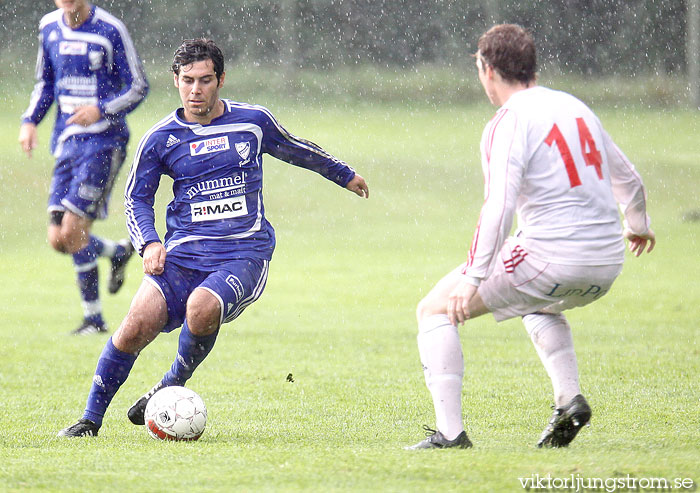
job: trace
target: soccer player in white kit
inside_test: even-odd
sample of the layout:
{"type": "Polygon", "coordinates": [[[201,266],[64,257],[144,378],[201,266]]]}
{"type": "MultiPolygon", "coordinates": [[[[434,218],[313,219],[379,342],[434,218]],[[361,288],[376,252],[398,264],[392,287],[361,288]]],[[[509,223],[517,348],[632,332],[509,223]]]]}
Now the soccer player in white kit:
{"type": "Polygon", "coordinates": [[[646,193],[641,179],[632,164],[610,138],[593,112],[574,96],[536,85],[536,53],[532,36],[519,25],[496,25],[479,38],[476,60],[479,79],[490,101],[500,108],[484,130],[481,142],[482,167],[485,179],[485,199],[466,263],[444,276],[418,305],[418,347],[427,385],[433,399],[436,416],[436,430],[425,427],[429,436],[408,449],[472,447],[462,422],[461,393],[464,365],[457,325],[490,312],[498,322],[520,315],[554,387],[555,411],[536,445],[565,448],[591,418],[591,409],[581,393],[571,330],[562,311],[591,303],[606,294],[622,268],[626,238],[634,255],[653,250],[655,239],[646,210],[646,193]],[[516,233],[509,237],[515,213],[519,219],[516,233]],[[624,215],[624,227],[620,222],[618,203],[624,215]]]}

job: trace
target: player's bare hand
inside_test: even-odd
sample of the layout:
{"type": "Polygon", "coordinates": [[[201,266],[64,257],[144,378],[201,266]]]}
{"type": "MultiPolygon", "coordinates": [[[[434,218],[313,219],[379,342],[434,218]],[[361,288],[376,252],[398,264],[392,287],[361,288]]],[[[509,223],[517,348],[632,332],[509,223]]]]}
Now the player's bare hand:
{"type": "Polygon", "coordinates": [[[369,198],[369,190],[368,186],[363,177],[356,173],[353,178],[346,186],[347,189],[353,192],[357,195],[361,197],[369,198]]]}
{"type": "Polygon", "coordinates": [[[454,288],[448,297],[447,304],[447,315],[451,323],[456,326],[463,324],[470,318],[469,303],[476,293],[478,288],[465,279],[461,280],[454,288]]]}
{"type": "Polygon", "coordinates": [[[32,158],[32,152],[37,146],[38,142],[36,125],[33,123],[25,123],[21,125],[18,140],[20,144],[23,151],[27,154],[28,158],[32,158]]]}
{"type": "Polygon", "coordinates": [[[97,105],[89,105],[78,107],[70,118],[65,122],[69,125],[76,124],[86,127],[92,125],[101,119],[101,113],[97,105]]]}
{"type": "Polygon", "coordinates": [[[165,247],[159,242],[155,242],[153,243],[149,243],[145,248],[143,254],[143,269],[145,274],[156,275],[163,274],[166,255],[165,247]]]}
{"type": "Polygon", "coordinates": [[[655,234],[650,228],[645,234],[640,235],[632,233],[629,229],[625,229],[624,234],[625,239],[627,239],[629,243],[629,249],[637,258],[646,250],[649,254],[654,248],[656,243],[655,234]]]}

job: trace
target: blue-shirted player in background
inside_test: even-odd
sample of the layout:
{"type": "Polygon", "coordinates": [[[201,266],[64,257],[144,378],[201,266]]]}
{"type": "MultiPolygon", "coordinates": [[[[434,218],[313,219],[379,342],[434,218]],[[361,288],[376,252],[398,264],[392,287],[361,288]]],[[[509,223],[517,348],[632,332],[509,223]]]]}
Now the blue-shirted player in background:
{"type": "Polygon", "coordinates": [[[84,321],[73,333],[80,335],[107,331],[103,318],[98,288],[97,256],[109,257],[111,261],[108,290],[115,294],[123,284],[126,263],[134,251],[127,239],[117,243],[90,234],[92,221],[106,218],[108,201],[114,180],[124,160],[129,134],[124,117],[146,97],[148,86],[144,71],[131,39],[123,23],[102,9],[81,0],[55,0],[59,9],[45,16],[40,23],[37,80],[28,109],[22,116],[19,143],[30,158],[37,145],[37,125],[45,116],[53,103],[57,103],[57,115],[49,149],[57,158],[50,189],[48,208],[50,219],[48,230],[49,243],[58,252],[72,254],[83,305],[84,321]]]}
{"type": "Polygon", "coordinates": [[[168,332],[182,325],[176,358],[164,378],[130,408],[127,416],[135,424],[144,424],[144,412],[148,399],[163,386],[184,385],[213,347],[221,325],[238,317],[246,307],[258,299],[264,289],[275,242],[274,230],[265,217],[262,196],[262,154],[266,153],[292,164],[312,170],[361,197],[369,197],[369,189],[364,179],[351,168],[312,143],[289,134],[264,107],[218,99],[225,79],[223,54],[211,40],[186,40],[176,51],[172,68],[183,106],[156,124],[141,140],[129,176],[125,193],[127,224],[133,245],[143,257],[145,277],[121,326],[107,343],[99,359],[83,418],[58,434],[70,437],[97,435],[105,412],[114,395],[126,379],[140,351],[162,331],[168,332]],[[173,178],[173,198],[166,212],[167,233],[163,244],[154,227],[154,198],[162,174],[173,178]]]}

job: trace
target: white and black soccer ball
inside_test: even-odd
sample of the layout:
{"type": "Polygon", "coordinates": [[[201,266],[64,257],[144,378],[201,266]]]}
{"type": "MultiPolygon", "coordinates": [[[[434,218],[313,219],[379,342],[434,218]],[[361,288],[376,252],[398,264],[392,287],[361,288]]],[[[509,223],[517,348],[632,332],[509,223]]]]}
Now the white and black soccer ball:
{"type": "Polygon", "coordinates": [[[150,398],[146,407],[144,416],[146,428],[151,437],[162,440],[189,441],[198,440],[204,431],[207,420],[207,412],[204,402],[197,393],[187,388],[179,386],[172,386],[161,389],[150,398]]]}

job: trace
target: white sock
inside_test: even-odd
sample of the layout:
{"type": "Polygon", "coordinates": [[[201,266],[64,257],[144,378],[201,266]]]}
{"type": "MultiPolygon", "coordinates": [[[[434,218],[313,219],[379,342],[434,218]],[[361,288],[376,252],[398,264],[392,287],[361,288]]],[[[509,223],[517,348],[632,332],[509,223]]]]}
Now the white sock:
{"type": "Polygon", "coordinates": [[[101,302],[99,299],[91,301],[81,301],[81,306],[82,304],[84,318],[88,318],[93,317],[102,313],[101,302]]]}
{"type": "Polygon", "coordinates": [[[421,321],[417,338],[420,357],[424,370],[425,380],[433,399],[436,417],[436,428],[449,440],[455,439],[464,429],[462,420],[461,401],[462,380],[464,372],[464,365],[461,344],[457,328],[451,324],[446,315],[433,315],[421,321]]]}
{"type": "Polygon", "coordinates": [[[102,252],[100,256],[109,258],[113,257],[116,253],[117,243],[111,240],[104,238],[100,238],[103,244],[103,248],[102,252]]]}
{"type": "Polygon", "coordinates": [[[575,396],[580,393],[577,363],[570,326],[563,314],[539,314],[524,315],[523,323],[552,382],[556,407],[560,407],[566,404],[575,396]]]}

